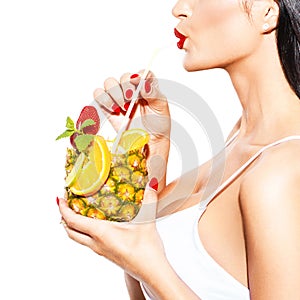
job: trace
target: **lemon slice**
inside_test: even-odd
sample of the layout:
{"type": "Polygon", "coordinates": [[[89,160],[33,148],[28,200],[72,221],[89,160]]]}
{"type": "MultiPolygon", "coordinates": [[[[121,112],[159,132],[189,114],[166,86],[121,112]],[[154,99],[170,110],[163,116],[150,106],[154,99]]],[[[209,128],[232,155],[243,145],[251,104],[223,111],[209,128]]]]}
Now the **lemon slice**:
{"type": "Polygon", "coordinates": [[[149,133],[144,130],[139,128],[135,128],[133,129],[125,130],[120,139],[118,147],[120,147],[123,151],[127,152],[135,149],[139,149],[141,148],[149,142],[149,133]]]}
{"type": "Polygon", "coordinates": [[[65,181],[65,185],[68,187],[72,185],[75,181],[79,175],[82,168],[82,166],[84,162],[85,158],[85,154],[83,153],[81,153],[78,157],[71,171],[68,175],[65,181]]]}
{"type": "Polygon", "coordinates": [[[97,192],[102,186],[105,182],[108,177],[110,170],[111,159],[111,155],[104,139],[100,136],[95,136],[92,146],[90,146],[89,151],[87,158],[84,162],[80,169],[78,169],[78,173],[74,180],[70,186],[70,189],[73,194],[80,195],[89,196],[97,192]]]}

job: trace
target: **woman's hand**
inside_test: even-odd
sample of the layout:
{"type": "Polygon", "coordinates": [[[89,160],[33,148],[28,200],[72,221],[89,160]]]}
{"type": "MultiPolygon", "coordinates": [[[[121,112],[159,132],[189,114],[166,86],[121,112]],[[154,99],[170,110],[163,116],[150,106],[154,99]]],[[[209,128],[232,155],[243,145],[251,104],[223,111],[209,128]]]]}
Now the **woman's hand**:
{"type": "Polygon", "coordinates": [[[105,257],[119,266],[127,273],[137,280],[145,284],[149,292],[154,295],[156,299],[166,300],[181,299],[199,300],[192,290],[179,278],[167,260],[162,242],[157,232],[155,222],[157,206],[157,193],[152,189],[147,186],[144,196],[143,204],[136,218],[132,221],[128,223],[120,223],[89,218],[78,214],[71,210],[64,199],[59,199],[59,207],[62,217],[62,221],[69,237],[75,241],[88,247],[98,254],[105,257]]]}
{"type": "MultiPolygon", "coordinates": [[[[171,124],[168,103],[166,98],[159,89],[158,82],[153,73],[149,72],[139,94],[138,100],[130,116],[129,128],[144,128],[150,135],[148,160],[148,169],[150,177],[154,177],[158,178],[159,184],[159,192],[165,185],[166,170],[170,146],[170,128],[171,124]]],[[[138,74],[133,74],[127,73],[122,76],[119,83],[115,78],[107,78],[104,83],[104,88],[99,88],[95,90],[94,97],[102,110],[109,120],[116,131],[119,130],[133,95],[141,79],[143,71],[138,74]]]]}
{"type": "MultiPolygon", "coordinates": [[[[79,243],[88,247],[98,254],[105,257],[119,266],[128,274],[133,278],[143,283],[148,291],[157,299],[166,300],[181,299],[200,300],[197,296],[178,276],[168,261],[166,257],[163,244],[156,229],[157,193],[147,185],[144,196],[143,204],[136,218],[132,221],[128,223],[120,223],[89,218],[76,213],[68,207],[66,202],[63,198],[58,202],[64,226],[67,233],[70,238],[79,243]]],[[[140,291],[138,296],[141,296],[140,291]]]]}
{"type": "Polygon", "coordinates": [[[152,276],[161,263],[166,260],[162,243],[156,229],[155,220],[156,216],[157,198],[156,192],[147,186],[144,197],[143,204],[136,219],[128,223],[119,223],[115,222],[98,220],[79,215],[69,208],[65,200],[60,198],[59,207],[65,229],[69,237],[75,241],[88,247],[98,254],[105,257],[119,266],[132,276],[138,280],[145,280],[152,276]],[[151,264],[147,263],[151,261],[151,264]]]}

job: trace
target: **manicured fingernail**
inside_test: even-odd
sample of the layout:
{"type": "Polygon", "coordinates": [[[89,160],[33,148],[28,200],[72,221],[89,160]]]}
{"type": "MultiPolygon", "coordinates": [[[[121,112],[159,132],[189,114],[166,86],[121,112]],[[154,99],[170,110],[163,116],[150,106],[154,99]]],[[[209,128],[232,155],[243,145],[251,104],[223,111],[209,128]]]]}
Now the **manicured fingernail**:
{"type": "Polygon", "coordinates": [[[111,108],[112,108],[112,109],[115,114],[119,114],[121,111],[120,107],[115,103],[114,103],[111,108]]]}
{"type": "Polygon", "coordinates": [[[56,202],[58,206],[59,204],[59,199],[60,198],[56,197],[56,202]]]}
{"type": "Polygon", "coordinates": [[[158,182],[157,178],[153,177],[150,181],[148,185],[150,185],[148,186],[156,191],[158,190],[158,182]]]}
{"type": "Polygon", "coordinates": [[[132,79],[139,77],[139,74],[133,74],[129,77],[132,79]]]}
{"type": "Polygon", "coordinates": [[[133,90],[129,88],[129,89],[126,90],[125,95],[126,99],[129,100],[132,98],[133,94],[133,90]]]}
{"type": "Polygon", "coordinates": [[[146,80],[144,85],[145,91],[146,93],[150,93],[151,89],[151,82],[148,80],[146,80]]]}
{"type": "Polygon", "coordinates": [[[126,102],[124,105],[124,110],[127,111],[130,105],[130,102],[126,102]]]}

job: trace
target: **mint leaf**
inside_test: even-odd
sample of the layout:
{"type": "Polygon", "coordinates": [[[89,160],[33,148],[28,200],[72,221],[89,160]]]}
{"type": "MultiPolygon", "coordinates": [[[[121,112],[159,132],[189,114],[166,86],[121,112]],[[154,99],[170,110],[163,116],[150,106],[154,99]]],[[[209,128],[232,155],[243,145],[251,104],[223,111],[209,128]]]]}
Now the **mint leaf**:
{"type": "Polygon", "coordinates": [[[85,120],[82,124],[81,123],[80,130],[84,129],[84,128],[95,124],[95,121],[91,119],[89,119],[85,120]]]}
{"type": "Polygon", "coordinates": [[[56,140],[62,139],[63,138],[70,137],[72,134],[73,136],[74,130],[70,130],[68,129],[65,131],[56,138],[56,140]]]}
{"type": "Polygon", "coordinates": [[[82,134],[84,135],[78,135],[75,139],[74,141],[78,150],[81,152],[85,150],[90,144],[93,140],[94,139],[94,135],[86,134],[82,134]]]}
{"type": "Polygon", "coordinates": [[[66,124],[66,128],[70,130],[74,130],[73,131],[75,130],[75,125],[73,121],[70,117],[67,117],[66,124]]]}

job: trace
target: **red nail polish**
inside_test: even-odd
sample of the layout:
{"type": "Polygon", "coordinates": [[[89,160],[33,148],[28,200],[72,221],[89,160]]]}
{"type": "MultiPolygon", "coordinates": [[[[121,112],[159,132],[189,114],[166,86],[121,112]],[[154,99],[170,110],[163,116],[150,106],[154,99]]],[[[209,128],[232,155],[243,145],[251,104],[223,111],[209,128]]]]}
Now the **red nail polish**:
{"type": "Polygon", "coordinates": [[[59,199],[60,198],[56,197],[56,202],[58,206],[59,204],[59,199]]]}
{"type": "Polygon", "coordinates": [[[125,93],[125,97],[129,100],[132,98],[133,94],[133,90],[131,89],[127,89],[125,93]]]}
{"type": "Polygon", "coordinates": [[[150,187],[155,190],[157,191],[158,189],[158,182],[157,178],[153,177],[150,181],[149,183],[149,187],[150,187]]]}
{"type": "Polygon", "coordinates": [[[126,102],[124,105],[124,110],[127,111],[130,105],[130,102],[126,102]]]}
{"type": "Polygon", "coordinates": [[[139,74],[133,74],[129,77],[132,79],[139,77],[139,74]]]}
{"type": "Polygon", "coordinates": [[[145,91],[146,93],[150,93],[151,89],[151,82],[148,80],[146,80],[144,85],[145,91]]]}
{"type": "Polygon", "coordinates": [[[115,103],[112,105],[112,109],[115,114],[119,114],[121,111],[120,107],[116,104],[115,103]]]}

